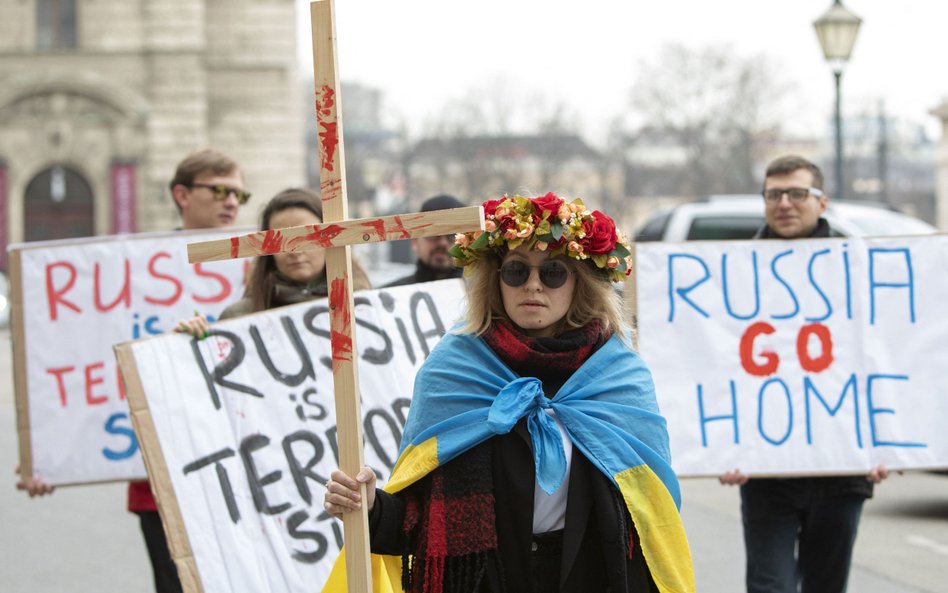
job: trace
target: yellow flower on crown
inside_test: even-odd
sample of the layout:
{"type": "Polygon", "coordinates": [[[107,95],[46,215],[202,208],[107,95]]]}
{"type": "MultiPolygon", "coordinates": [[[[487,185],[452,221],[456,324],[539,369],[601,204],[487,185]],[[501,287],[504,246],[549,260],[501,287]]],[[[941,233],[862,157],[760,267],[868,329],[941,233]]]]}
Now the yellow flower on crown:
{"type": "Polygon", "coordinates": [[[485,231],[456,234],[455,243],[449,251],[459,266],[467,266],[489,252],[501,254],[521,246],[550,253],[550,257],[562,255],[573,259],[589,261],[616,282],[623,281],[631,272],[631,249],[629,241],[617,230],[613,219],[599,211],[589,211],[581,199],[575,199],[569,202],[551,192],[543,196],[529,197],[518,195],[485,201],[483,205],[485,214],[485,231]]]}

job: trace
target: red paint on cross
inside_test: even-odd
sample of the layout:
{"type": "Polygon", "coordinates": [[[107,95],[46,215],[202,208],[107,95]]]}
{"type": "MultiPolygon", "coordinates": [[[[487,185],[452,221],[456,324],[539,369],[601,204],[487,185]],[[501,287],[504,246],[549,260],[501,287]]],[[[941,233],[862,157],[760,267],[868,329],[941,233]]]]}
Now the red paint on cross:
{"type": "Polygon", "coordinates": [[[317,124],[319,128],[319,149],[322,169],[329,171],[334,171],[333,161],[339,141],[335,113],[335,91],[330,85],[321,85],[316,94],[316,110],[317,124]]]}
{"type": "Polygon", "coordinates": [[[297,244],[306,243],[314,243],[323,248],[329,248],[334,246],[334,240],[344,229],[340,226],[335,224],[331,224],[320,227],[313,224],[311,232],[303,236],[292,239],[288,242],[287,248],[295,248],[297,244]]]}
{"type": "Polygon", "coordinates": [[[231,246],[230,253],[231,259],[235,259],[239,257],[240,237],[232,237],[230,240],[231,246]]]}
{"type": "Polygon", "coordinates": [[[352,362],[351,313],[348,306],[349,294],[348,296],[347,278],[343,276],[332,281],[329,293],[329,297],[331,308],[331,326],[339,328],[339,332],[333,328],[331,332],[332,362],[352,362]]]}
{"type": "Polygon", "coordinates": [[[261,247],[261,254],[270,255],[276,253],[280,253],[283,249],[284,239],[281,230],[266,230],[261,247]]]}

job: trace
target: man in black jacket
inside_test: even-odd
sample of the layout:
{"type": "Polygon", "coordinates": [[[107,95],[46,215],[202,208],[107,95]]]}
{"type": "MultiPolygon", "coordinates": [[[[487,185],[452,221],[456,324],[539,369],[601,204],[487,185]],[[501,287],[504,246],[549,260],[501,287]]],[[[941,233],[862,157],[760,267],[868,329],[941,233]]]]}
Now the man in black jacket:
{"type": "MultiPolygon", "coordinates": [[[[389,283],[382,288],[413,284],[437,280],[461,277],[463,272],[461,268],[456,267],[448,251],[454,243],[454,234],[417,238],[411,240],[413,250],[417,253],[418,257],[414,273],[389,283]]],[[[422,204],[421,211],[425,212],[457,208],[461,208],[466,205],[453,196],[443,194],[431,197],[422,204]]]]}
{"type": "MultiPolygon", "coordinates": [[[[747,562],[746,579],[747,593],[845,593],[857,530],[864,501],[872,495],[874,485],[887,477],[886,467],[879,465],[866,476],[827,476],[778,479],[751,478],[737,469],[720,477],[721,483],[741,485],[742,514],[747,562]]],[[[799,156],[784,156],[768,164],[763,189],[766,223],[754,238],[780,240],[830,237],[830,226],[821,216],[828,204],[828,198],[823,191],[823,175],[816,165],[799,156]]]]}

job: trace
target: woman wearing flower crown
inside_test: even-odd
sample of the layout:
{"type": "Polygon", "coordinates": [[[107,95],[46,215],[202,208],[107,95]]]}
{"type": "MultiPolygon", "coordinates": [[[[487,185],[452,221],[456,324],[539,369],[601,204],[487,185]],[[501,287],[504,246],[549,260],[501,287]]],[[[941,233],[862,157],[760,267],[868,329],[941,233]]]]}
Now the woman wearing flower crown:
{"type": "MultiPolygon", "coordinates": [[[[360,507],[359,485],[365,483],[373,554],[388,567],[375,575],[400,574],[403,590],[436,592],[690,592],[695,590],[690,555],[678,511],[680,500],[677,481],[671,469],[665,420],[658,413],[650,372],[629,346],[629,335],[621,316],[621,302],[611,284],[631,273],[629,245],[606,214],[588,211],[581,200],[567,201],[551,193],[541,197],[505,197],[484,202],[485,231],[458,235],[451,252],[468,277],[466,322],[443,337],[419,371],[398,460],[385,489],[377,489],[373,470],[364,468],[353,478],[336,469],[327,485],[324,507],[336,517],[360,507]]],[[[335,569],[326,590],[345,586],[335,569]]]]}

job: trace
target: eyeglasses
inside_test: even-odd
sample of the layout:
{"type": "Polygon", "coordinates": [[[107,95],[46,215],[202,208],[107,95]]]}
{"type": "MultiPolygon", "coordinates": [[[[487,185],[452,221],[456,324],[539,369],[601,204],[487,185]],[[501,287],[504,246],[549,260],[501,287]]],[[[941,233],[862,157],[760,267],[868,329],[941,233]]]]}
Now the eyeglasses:
{"type": "Polygon", "coordinates": [[[776,203],[780,202],[784,194],[788,195],[791,202],[796,203],[801,203],[811,195],[818,198],[823,196],[823,192],[815,188],[775,188],[765,190],[761,193],[767,203],[776,203]]]}
{"type": "Polygon", "coordinates": [[[225,201],[232,192],[240,205],[246,204],[249,200],[252,194],[249,192],[241,189],[219,184],[214,185],[201,183],[192,183],[189,187],[193,188],[197,187],[211,190],[215,201],[225,201]]]}
{"type": "Polygon", "coordinates": [[[522,261],[514,260],[504,263],[499,269],[501,280],[510,287],[519,287],[527,282],[533,269],[538,269],[540,281],[548,288],[555,289],[563,286],[572,272],[568,268],[564,263],[556,260],[549,260],[538,266],[532,266],[522,261]]]}

